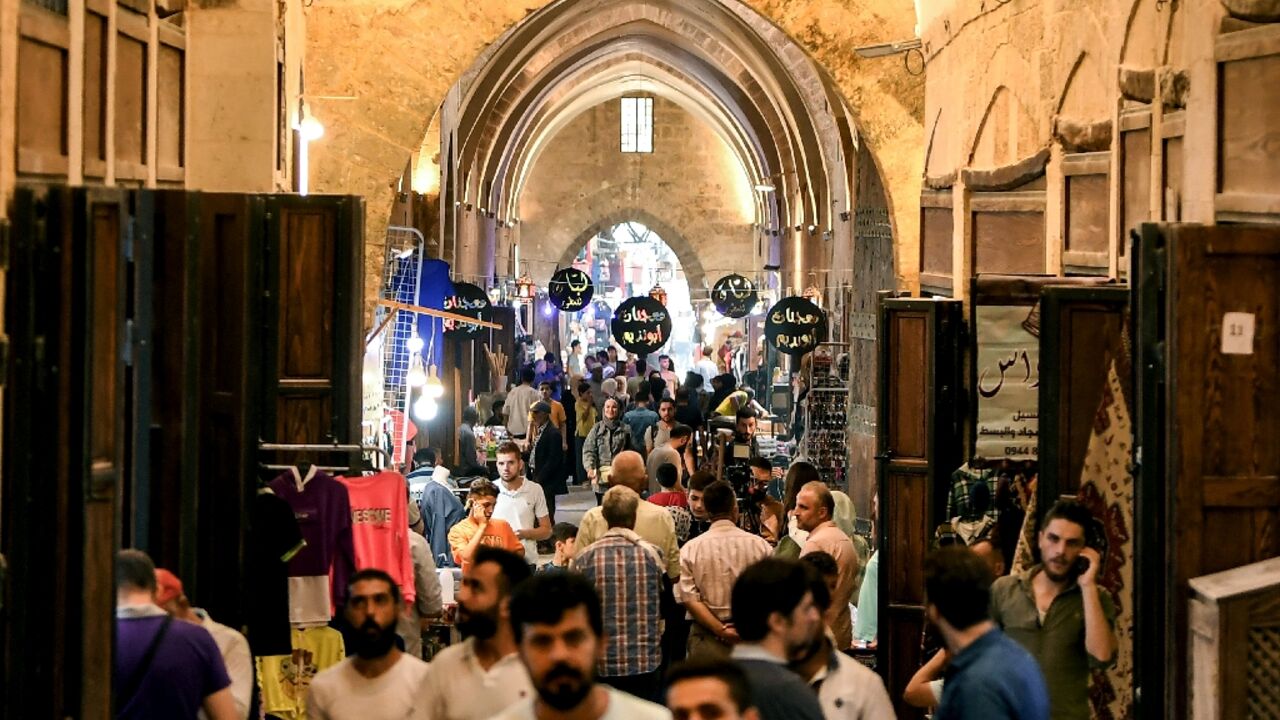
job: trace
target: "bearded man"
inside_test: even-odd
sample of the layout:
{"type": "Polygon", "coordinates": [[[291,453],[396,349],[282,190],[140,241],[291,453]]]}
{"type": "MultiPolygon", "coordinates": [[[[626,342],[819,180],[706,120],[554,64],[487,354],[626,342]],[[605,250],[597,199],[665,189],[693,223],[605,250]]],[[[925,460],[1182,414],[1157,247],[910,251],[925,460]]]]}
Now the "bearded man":
{"type": "Polygon", "coordinates": [[[353,641],[355,654],[317,675],[310,685],[307,706],[310,717],[325,720],[402,720],[409,718],[424,720],[432,717],[416,700],[418,690],[428,673],[426,663],[401,651],[396,644],[397,621],[404,609],[399,587],[388,574],[379,569],[363,569],[350,578],[344,612],[346,619],[356,631],[353,641]]]}
{"type": "Polygon", "coordinates": [[[465,641],[450,646],[434,657],[423,688],[421,704],[429,717],[438,720],[485,720],[534,695],[529,676],[519,658],[511,624],[510,600],[513,589],[532,574],[523,557],[495,547],[481,546],[463,577],[457,596],[456,624],[465,641]]]}

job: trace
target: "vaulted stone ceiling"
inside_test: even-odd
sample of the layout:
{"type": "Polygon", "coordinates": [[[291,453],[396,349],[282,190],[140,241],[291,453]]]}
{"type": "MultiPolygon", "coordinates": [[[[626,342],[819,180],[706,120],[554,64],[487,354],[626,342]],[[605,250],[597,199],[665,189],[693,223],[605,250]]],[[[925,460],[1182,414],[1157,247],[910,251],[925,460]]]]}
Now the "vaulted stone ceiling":
{"type": "MultiPolygon", "coordinates": [[[[355,101],[315,102],[312,109],[325,117],[330,133],[315,149],[313,182],[318,191],[364,193],[368,198],[371,244],[376,246],[392,187],[433,121],[453,152],[453,162],[444,161],[445,189],[491,210],[498,221],[518,217],[522,186],[547,141],[584,109],[638,88],[673,101],[708,124],[734,152],[752,183],[767,179],[779,191],[758,197],[755,220],[767,238],[778,229],[782,245],[791,226],[813,224],[833,233],[836,247],[852,245],[852,224],[839,218],[853,203],[853,167],[857,143],[867,142],[887,187],[899,243],[899,268],[913,268],[918,220],[914,208],[920,185],[922,82],[905,71],[899,59],[859,60],[851,52],[854,46],[907,38],[914,33],[915,14],[910,0],[877,0],[856,5],[816,0],[741,3],[734,0],[563,0],[529,8],[531,2],[432,0],[316,0],[308,11],[307,95],[355,96],[355,101]]],[[[500,256],[504,234],[481,228],[476,239],[500,256]]],[[[790,263],[790,247],[776,250],[790,263]]]]}

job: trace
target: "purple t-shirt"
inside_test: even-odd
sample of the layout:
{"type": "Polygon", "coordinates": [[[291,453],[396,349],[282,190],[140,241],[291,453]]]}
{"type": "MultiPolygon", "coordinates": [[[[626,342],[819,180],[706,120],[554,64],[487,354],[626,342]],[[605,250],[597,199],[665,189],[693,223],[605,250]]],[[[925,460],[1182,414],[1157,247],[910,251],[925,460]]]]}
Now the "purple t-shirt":
{"type": "Polygon", "coordinates": [[[331,476],[313,467],[299,490],[297,471],[289,471],[272,480],[268,487],[292,506],[299,529],[306,544],[289,562],[289,577],[329,576],[332,568],[332,600],[334,607],[340,608],[344,605],[347,580],[355,571],[350,502],[347,488],[331,476]]]}
{"type": "Polygon", "coordinates": [[[156,651],[151,665],[132,700],[119,696],[126,691],[163,620],[163,616],[117,619],[115,694],[119,702],[125,703],[116,718],[125,719],[172,718],[176,720],[194,720],[206,697],[231,685],[220,653],[210,633],[201,626],[174,619],[156,651]]]}

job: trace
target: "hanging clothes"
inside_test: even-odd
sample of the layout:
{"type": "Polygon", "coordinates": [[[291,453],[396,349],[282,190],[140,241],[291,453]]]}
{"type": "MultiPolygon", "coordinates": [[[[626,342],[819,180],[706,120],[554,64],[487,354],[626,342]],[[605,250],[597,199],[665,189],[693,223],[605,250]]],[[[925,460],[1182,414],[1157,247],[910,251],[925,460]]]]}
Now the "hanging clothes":
{"type": "Polygon", "coordinates": [[[285,720],[303,720],[307,718],[306,699],[311,682],[318,673],[341,662],[346,656],[342,633],[326,626],[301,629],[295,628],[291,631],[292,650],[289,654],[256,658],[262,711],[264,715],[275,716],[285,720]]]}
{"type": "Polygon", "coordinates": [[[290,504],[269,489],[263,489],[252,499],[249,511],[249,531],[246,549],[248,587],[255,588],[255,601],[248,604],[246,621],[251,652],[254,656],[287,655],[291,650],[289,599],[289,561],[306,545],[290,504]]]}
{"type": "Polygon", "coordinates": [[[412,604],[416,597],[412,561],[410,552],[407,505],[408,496],[407,483],[404,477],[398,473],[388,471],[369,476],[341,477],[337,479],[347,488],[351,510],[351,528],[357,569],[376,568],[387,572],[399,586],[406,605],[412,604]]]}
{"type": "Polygon", "coordinates": [[[303,477],[295,467],[271,481],[269,487],[291,506],[306,545],[289,561],[289,601],[290,621],[294,624],[326,624],[336,611],[344,605],[348,578],[355,570],[351,523],[351,511],[347,487],[313,465],[303,477]]]}

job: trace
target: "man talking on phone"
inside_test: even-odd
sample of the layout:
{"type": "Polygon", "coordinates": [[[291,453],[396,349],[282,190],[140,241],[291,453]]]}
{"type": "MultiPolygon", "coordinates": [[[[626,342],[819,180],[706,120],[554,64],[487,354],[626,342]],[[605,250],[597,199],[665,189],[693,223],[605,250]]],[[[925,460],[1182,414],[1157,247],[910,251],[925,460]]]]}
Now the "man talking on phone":
{"type": "Polygon", "coordinates": [[[1091,714],[1088,693],[1088,677],[1092,669],[1106,667],[1114,661],[1116,649],[1114,630],[1115,608],[1110,594],[1096,585],[1102,559],[1099,551],[1086,543],[1087,529],[1095,522],[1089,510],[1076,500],[1059,500],[1045,515],[1037,538],[1041,562],[1021,573],[997,579],[991,589],[991,616],[1004,632],[1032,654],[1042,669],[1049,692],[1051,720],[1087,720],[1091,714]]]}

